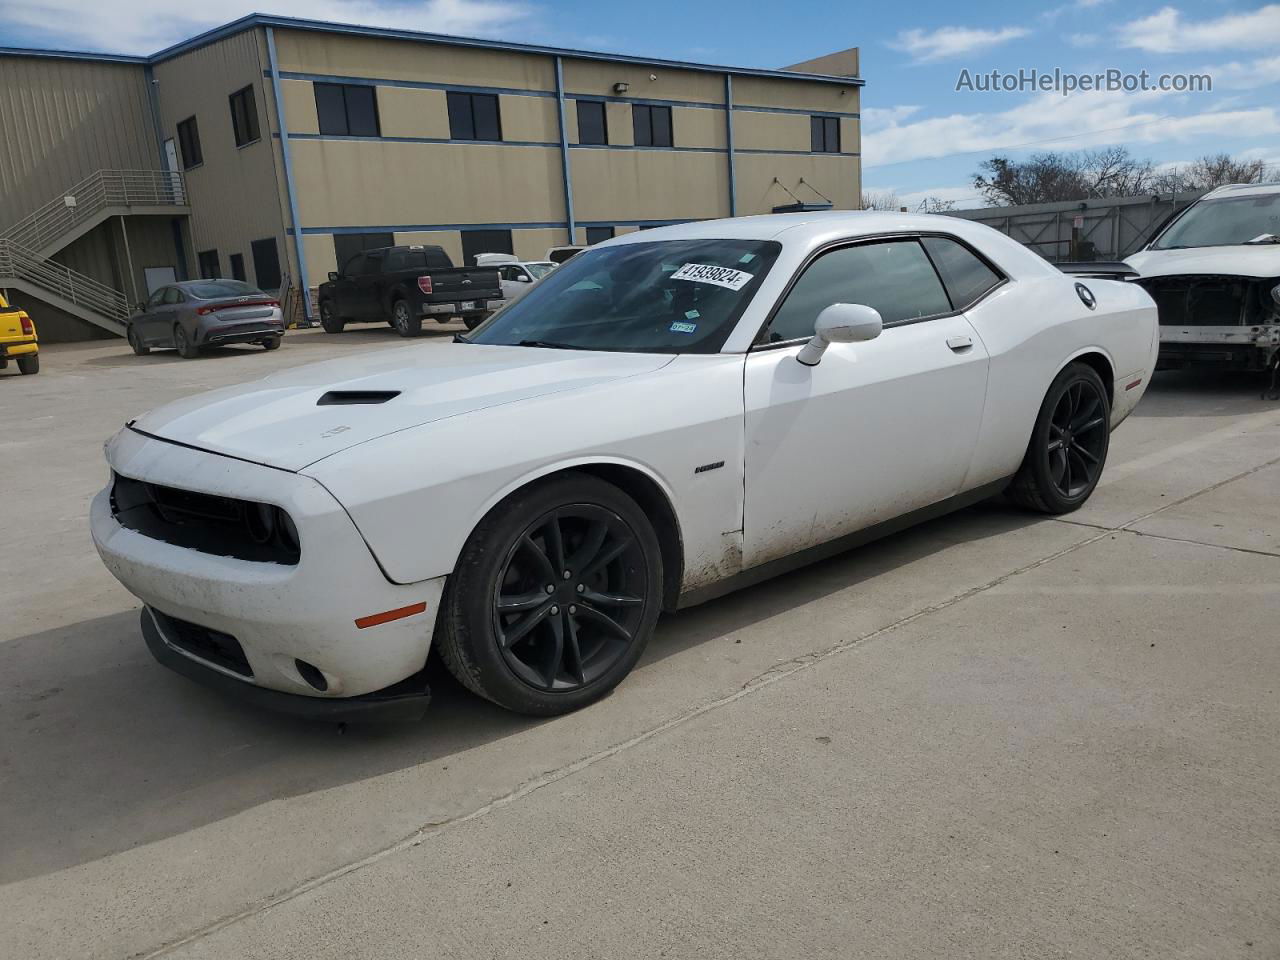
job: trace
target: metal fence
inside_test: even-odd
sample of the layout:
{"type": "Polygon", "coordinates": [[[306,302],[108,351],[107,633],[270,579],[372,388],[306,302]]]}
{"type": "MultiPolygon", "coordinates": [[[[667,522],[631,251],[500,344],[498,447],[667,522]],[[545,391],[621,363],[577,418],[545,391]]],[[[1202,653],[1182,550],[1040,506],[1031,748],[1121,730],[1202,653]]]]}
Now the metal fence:
{"type": "Polygon", "coordinates": [[[1089,200],[951,211],[949,215],[977,221],[997,229],[1053,262],[1121,259],[1141,249],[1170,217],[1204,194],[1204,190],[1184,193],[1122,198],[1089,200]]]}

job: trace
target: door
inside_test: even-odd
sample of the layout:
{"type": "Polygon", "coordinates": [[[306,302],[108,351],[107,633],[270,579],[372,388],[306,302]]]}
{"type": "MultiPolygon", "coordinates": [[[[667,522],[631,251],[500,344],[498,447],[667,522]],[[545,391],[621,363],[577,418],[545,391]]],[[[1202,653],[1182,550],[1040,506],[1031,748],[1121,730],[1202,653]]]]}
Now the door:
{"type": "Polygon", "coordinates": [[[362,268],[364,257],[363,253],[352,256],[340,266],[337,280],[333,282],[334,313],[338,316],[346,318],[355,318],[355,312],[358,300],[356,282],[356,275],[362,268]]]}
{"type": "Polygon", "coordinates": [[[352,298],[352,317],[363,320],[378,319],[384,314],[380,296],[383,270],[383,253],[365,253],[359,264],[359,268],[353,279],[352,298]]]}
{"type": "Polygon", "coordinates": [[[137,335],[146,343],[168,342],[169,323],[164,322],[172,311],[164,305],[165,294],[170,287],[162,286],[153,291],[146,302],[145,309],[134,316],[132,322],[137,330],[137,335]]]}
{"type": "Polygon", "coordinates": [[[964,315],[954,312],[937,274],[917,239],[905,238],[848,245],[825,252],[810,263],[785,296],[771,320],[762,345],[747,356],[744,377],[746,428],[744,566],[752,566],[844,536],[950,497],[961,491],[979,433],[985,396],[988,360],[985,349],[964,315]],[[795,358],[821,310],[834,302],[861,303],[878,309],[886,326],[880,336],[865,343],[831,344],[817,366],[804,366],[795,358]]]}
{"type": "Polygon", "coordinates": [[[176,282],[177,278],[174,267],[170,266],[163,267],[144,267],[144,278],[149,296],[154,293],[161,287],[176,282]]]}

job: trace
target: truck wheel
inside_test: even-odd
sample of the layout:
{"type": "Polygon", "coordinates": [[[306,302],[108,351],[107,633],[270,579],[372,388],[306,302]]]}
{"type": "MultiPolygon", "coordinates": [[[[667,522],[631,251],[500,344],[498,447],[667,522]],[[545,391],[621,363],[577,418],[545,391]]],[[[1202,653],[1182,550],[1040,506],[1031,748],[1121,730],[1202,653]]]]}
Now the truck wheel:
{"type": "Polygon", "coordinates": [[[345,325],[345,320],[334,315],[331,303],[327,300],[320,303],[320,310],[321,326],[326,333],[334,334],[338,334],[343,332],[345,325]]]}
{"type": "Polygon", "coordinates": [[[21,374],[26,375],[33,375],[39,373],[39,354],[23,356],[17,357],[17,365],[21,374]]]}
{"type": "Polygon", "coordinates": [[[407,301],[398,298],[392,305],[392,324],[401,337],[412,337],[420,335],[422,327],[422,321],[420,316],[415,316],[411,310],[407,301]]]}
{"type": "Polygon", "coordinates": [[[471,314],[462,317],[464,324],[468,330],[473,330],[486,318],[479,315],[471,314]]]}

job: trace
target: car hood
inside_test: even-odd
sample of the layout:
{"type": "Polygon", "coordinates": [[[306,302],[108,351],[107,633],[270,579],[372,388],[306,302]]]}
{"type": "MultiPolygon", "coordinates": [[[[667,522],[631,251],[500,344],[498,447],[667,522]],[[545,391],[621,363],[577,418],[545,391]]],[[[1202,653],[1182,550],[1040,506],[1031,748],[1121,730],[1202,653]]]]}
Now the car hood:
{"type": "Polygon", "coordinates": [[[130,422],[133,429],[158,438],[281,469],[297,471],[335,453],[387,434],[494,406],[552,393],[571,391],[660,369],[672,361],[673,355],[595,352],[468,344],[419,345],[314,364],[275,374],[262,380],[199,394],[165,405],[130,422]],[[399,393],[384,402],[317,404],[325,394],[346,391],[399,393]]]}
{"type": "Polygon", "coordinates": [[[1280,244],[1258,244],[1143,251],[1126,258],[1126,262],[1144,277],[1209,274],[1261,278],[1280,277],[1280,244]]]}

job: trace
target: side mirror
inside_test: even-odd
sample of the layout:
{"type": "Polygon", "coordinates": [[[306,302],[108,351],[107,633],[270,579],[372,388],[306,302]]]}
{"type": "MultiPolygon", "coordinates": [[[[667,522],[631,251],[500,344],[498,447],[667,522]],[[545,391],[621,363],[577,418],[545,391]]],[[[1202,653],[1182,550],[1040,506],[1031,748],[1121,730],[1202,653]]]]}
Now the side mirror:
{"type": "Polygon", "coordinates": [[[871,307],[859,304],[835,303],[823,309],[816,319],[813,337],[801,350],[797,356],[798,361],[808,366],[814,366],[818,364],[830,343],[846,343],[873,340],[881,334],[883,327],[882,319],[878,311],[871,307]]]}
{"type": "Polygon", "coordinates": [[[331,282],[336,282],[341,279],[340,274],[334,271],[330,271],[328,274],[328,280],[331,282]]]}
{"type": "Polygon", "coordinates": [[[532,282],[530,277],[526,275],[521,276],[516,278],[519,282],[526,283],[532,282]]]}
{"type": "Polygon", "coordinates": [[[144,302],[138,302],[135,306],[135,311],[140,313],[143,312],[147,309],[147,304],[144,302]]]}

